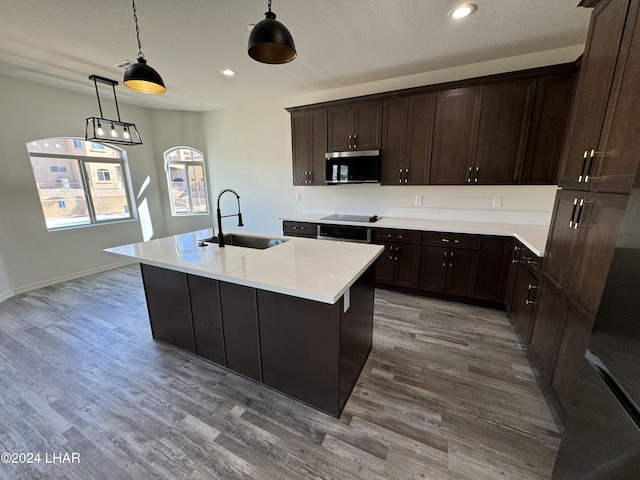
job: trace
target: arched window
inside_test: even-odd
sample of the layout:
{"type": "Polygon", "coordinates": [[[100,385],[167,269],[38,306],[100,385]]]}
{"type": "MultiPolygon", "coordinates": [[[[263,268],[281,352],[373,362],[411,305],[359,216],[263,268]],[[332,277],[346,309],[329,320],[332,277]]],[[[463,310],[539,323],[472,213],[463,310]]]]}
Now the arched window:
{"type": "Polygon", "coordinates": [[[203,154],[197,150],[187,147],[176,147],[165,152],[164,156],[172,215],[181,216],[205,214],[209,213],[207,189],[206,185],[205,164],[203,154]]]}
{"type": "Polygon", "coordinates": [[[131,201],[131,188],[128,181],[129,175],[125,152],[117,148],[73,138],[50,138],[26,143],[42,208],[48,230],[89,225],[135,218],[135,208],[131,201]]]}

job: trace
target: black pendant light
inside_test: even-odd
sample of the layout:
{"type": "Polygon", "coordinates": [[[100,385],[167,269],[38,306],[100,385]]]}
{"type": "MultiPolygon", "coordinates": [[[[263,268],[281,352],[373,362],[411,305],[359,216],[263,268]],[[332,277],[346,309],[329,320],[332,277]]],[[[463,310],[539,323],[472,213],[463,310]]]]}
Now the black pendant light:
{"type": "Polygon", "coordinates": [[[137,63],[130,65],[125,71],[123,83],[129,88],[140,93],[155,94],[160,94],[165,92],[166,88],[162,79],[155,69],[148,65],[141,50],[141,46],[135,1],[136,0],[132,0],[133,10],[133,16],[136,29],[136,34],[138,45],[138,56],[137,63]]]}
{"type": "Polygon", "coordinates": [[[259,62],[269,64],[281,64],[290,62],[296,58],[296,51],[293,39],[289,31],[283,24],[276,20],[276,15],[271,10],[271,0],[268,0],[268,12],[264,13],[266,18],[255,25],[250,33],[248,45],[248,53],[250,57],[259,62]]]}

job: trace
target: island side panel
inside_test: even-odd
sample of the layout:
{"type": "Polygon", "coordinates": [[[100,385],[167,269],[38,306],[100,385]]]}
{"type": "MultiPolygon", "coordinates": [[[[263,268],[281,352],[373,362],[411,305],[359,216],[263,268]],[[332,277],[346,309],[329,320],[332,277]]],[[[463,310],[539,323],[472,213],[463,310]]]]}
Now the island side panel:
{"type": "Polygon", "coordinates": [[[196,353],[196,348],[191,313],[188,282],[186,274],[149,265],[141,264],[141,269],[150,320],[153,337],[193,353],[196,353]]]}
{"type": "Polygon", "coordinates": [[[256,303],[256,290],[249,287],[224,282],[220,282],[219,287],[227,368],[258,381],[262,381],[260,358],[260,349],[258,333],[258,323],[256,303]]]}
{"type": "Polygon", "coordinates": [[[266,385],[311,405],[334,416],[339,416],[339,326],[341,301],[333,305],[271,292],[258,290],[258,307],[260,323],[260,337],[262,357],[263,381],[266,385]]]}
{"type": "Polygon", "coordinates": [[[350,289],[350,306],[346,312],[342,312],[340,326],[340,412],[343,409],[351,393],[365,364],[372,346],[374,299],[375,267],[371,266],[355,283],[350,289]]]}
{"type": "Polygon", "coordinates": [[[200,276],[188,275],[188,283],[190,295],[192,316],[197,355],[205,358],[223,366],[227,366],[224,347],[224,338],[218,281],[200,276]]]}

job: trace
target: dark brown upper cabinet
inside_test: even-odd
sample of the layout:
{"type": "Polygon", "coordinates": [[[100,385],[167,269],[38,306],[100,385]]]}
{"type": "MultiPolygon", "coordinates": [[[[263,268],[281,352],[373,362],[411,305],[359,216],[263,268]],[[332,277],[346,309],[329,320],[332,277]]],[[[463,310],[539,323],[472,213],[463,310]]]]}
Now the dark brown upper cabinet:
{"type": "Polygon", "coordinates": [[[367,150],[381,149],[382,113],[382,100],[351,103],[328,108],[328,151],[367,150]]]}
{"type": "Polygon", "coordinates": [[[531,122],[529,129],[529,136],[521,184],[556,184],[562,153],[576,81],[576,74],[572,73],[546,76],[538,78],[535,100],[531,122]]]}
{"type": "Polygon", "coordinates": [[[430,171],[430,184],[467,184],[471,174],[470,168],[473,164],[482,96],[482,87],[468,87],[442,91],[437,93],[433,136],[432,159],[430,171]]]}
{"type": "Polygon", "coordinates": [[[472,169],[468,173],[467,182],[477,184],[510,184],[519,183],[525,155],[532,109],[536,86],[536,78],[490,85],[482,87],[482,101],[474,161],[467,166],[472,169]]]}
{"type": "Polygon", "coordinates": [[[403,97],[384,100],[383,105],[382,151],[381,170],[381,183],[391,185],[424,185],[429,183],[429,174],[435,106],[435,93],[403,97]]]}
{"type": "Polygon", "coordinates": [[[327,144],[327,111],[325,107],[320,109],[304,110],[292,112],[291,117],[292,140],[293,185],[325,185],[325,155],[327,144]]]}
{"type": "MultiPolygon", "coordinates": [[[[587,46],[583,57],[570,124],[568,142],[561,175],[560,185],[564,188],[579,190],[588,190],[596,168],[607,169],[600,164],[603,157],[599,147],[599,143],[614,81],[614,75],[618,61],[629,4],[629,0],[612,0],[600,3],[593,12],[587,40],[587,46]]],[[[633,82],[629,76],[626,83],[633,82]]],[[[638,50],[637,44],[634,49],[638,50]]]]}

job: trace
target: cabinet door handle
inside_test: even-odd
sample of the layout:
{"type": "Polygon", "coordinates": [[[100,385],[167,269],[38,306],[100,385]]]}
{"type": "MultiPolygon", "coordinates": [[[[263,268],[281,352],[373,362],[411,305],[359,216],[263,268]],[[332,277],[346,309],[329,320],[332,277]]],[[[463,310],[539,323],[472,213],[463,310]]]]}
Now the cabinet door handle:
{"type": "Polygon", "coordinates": [[[470,166],[468,169],[467,176],[467,183],[471,183],[472,169],[474,167],[470,166]]]}
{"type": "Polygon", "coordinates": [[[357,134],[354,134],[353,137],[353,148],[357,148],[357,134]]]}
{"type": "Polygon", "coordinates": [[[442,242],[449,243],[450,241],[449,239],[443,238],[441,240],[442,242]]]}
{"type": "Polygon", "coordinates": [[[444,253],[444,260],[442,264],[442,267],[446,267],[447,257],[448,253],[446,250],[444,253]]]}
{"type": "Polygon", "coordinates": [[[453,260],[454,252],[452,251],[451,250],[450,255],[449,267],[453,267],[453,262],[452,264],[453,260]]]}
{"type": "Polygon", "coordinates": [[[584,180],[585,183],[589,182],[589,180],[592,170],[594,164],[595,154],[595,150],[591,150],[589,157],[589,161],[584,180]]]}
{"type": "Polygon", "coordinates": [[[349,134],[349,147],[348,147],[349,149],[353,148],[352,145],[353,135],[351,134],[349,134]]]}
{"type": "Polygon", "coordinates": [[[408,174],[409,170],[407,167],[405,170],[404,183],[406,184],[408,181],[408,174]]]}
{"type": "Polygon", "coordinates": [[[313,183],[313,172],[309,172],[309,183],[313,183]]]}
{"type": "Polygon", "coordinates": [[[578,210],[578,211],[575,222],[574,223],[574,229],[578,229],[579,226],[581,222],[585,203],[584,199],[580,199],[578,210]]]}
{"type": "Polygon", "coordinates": [[[574,196],[574,200],[571,217],[569,223],[569,228],[572,228],[574,224],[575,217],[577,209],[578,202],[578,198],[574,196]]]}
{"type": "Polygon", "coordinates": [[[526,305],[535,304],[535,293],[538,287],[534,285],[530,284],[528,285],[528,289],[527,296],[525,302],[526,305]],[[531,300],[530,298],[532,291],[534,294],[534,300],[531,300]]]}
{"type": "Polygon", "coordinates": [[[578,183],[581,183],[584,177],[585,170],[587,157],[588,155],[588,151],[586,150],[585,149],[583,157],[583,161],[581,171],[579,176],[578,177],[578,183]]]}
{"type": "Polygon", "coordinates": [[[476,166],[475,173],[474,183],[478,183],[479,167],[480,166],[476,166]]]}
{"type": "Polygon", "coordinates": [[[512,257],[512,264],[518,263],[518,260],[516,260],[516,255],[518,251],[522,249],[522,247],[516,246],[514,246],[514,249],[512,257]]]}
{"type": "Polygon", "coordinates": [[[402,183],[403,177],[403,170],[401,167],[399,170],[399,183],[402,183]]]}

